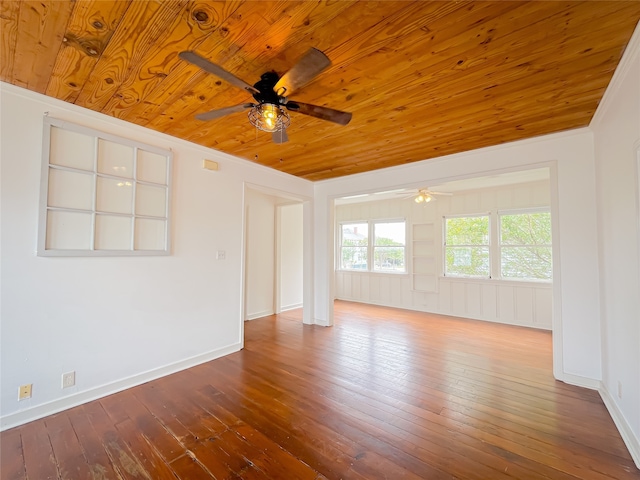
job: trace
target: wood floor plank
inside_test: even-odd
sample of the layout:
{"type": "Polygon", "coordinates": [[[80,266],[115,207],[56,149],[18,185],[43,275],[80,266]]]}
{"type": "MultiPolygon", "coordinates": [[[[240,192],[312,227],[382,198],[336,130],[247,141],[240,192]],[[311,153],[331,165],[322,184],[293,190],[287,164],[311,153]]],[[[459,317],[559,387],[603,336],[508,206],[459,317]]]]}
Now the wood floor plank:
{"type": "Polygon", "coordinates": [[[63,478],[91,478],[90,468],[86,460],[68,416],[66,412],[62,412],[46,418],[45,422],[60,475],[63,478]]]}
{"type": "Polygon", "coordinates": [[[121,480],[122,478],[116,472],[104,448],[101,440],[93,426],[89,417],[85,409],[98,404],[93,402],[76,409],[69,416],[70,421],[88,465],[93,479],[98,480],[121,480]]]}
{"type": "Polygon", "coordinates": [[[12,480],[20,480],[26,478],[25,463],[23,452],[21,433],[19,429],[12,429],[2,435],[0,447],[0,469],[3,479],[12,480]]]}
{"type": "Polygon", "coordinates": [[[55,459],[47,431],[44,422],[32,422],[20,427],[22,437],[25,466],[28,478],[47,480],[58,478],[58,472],[55,459]]]}
{"type": "Polygon", "coordinates": [[[2,451],[1,480],[54,478],[106,480],[281,479],[319,480],[334,479],[467,479],[640,480],[640,475],[598,393],[556,381],[553,376],[551,332],[341,301],[334,303],[335,325],[331,328],[303,325],[300,309],[246,322],[244,350],[1,433],[2,451]]]}

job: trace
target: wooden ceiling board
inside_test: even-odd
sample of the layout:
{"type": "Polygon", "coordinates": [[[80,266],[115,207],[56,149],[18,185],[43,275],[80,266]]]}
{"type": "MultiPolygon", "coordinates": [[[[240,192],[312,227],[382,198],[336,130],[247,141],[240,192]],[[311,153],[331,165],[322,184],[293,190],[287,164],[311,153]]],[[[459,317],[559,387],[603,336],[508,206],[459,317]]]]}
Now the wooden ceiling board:
{"type": "Polygon", "coordinates": [[[0,76],[1,80],[314,181],[398,165],[588,125],[640,18],[640,1],[458,1],[331,1],[81,0],[2,0],[0,7],[0,76]],[[353,112],[351,124],[340,126],[292,111],[287,143],[275,145],[269,133],[259,132],[249,124],[246,113],[237,113],[205,123],[194,118],[197,113],[253,101],[249,94],[177,57],[180,51],[193,50],[252,85],[268,69],[283,74],[311,47],[321,49],[334,63],[291,97],[298,101],[353,112]]]}
{"type": "Polygon", "coordinates": [[[9,52],[12,56],[11,83],[41,93],[45,92],[52,71],[55,63],[55,59],[61,47],[63,38],[63,32],[72,11],[72,5],[67,3],[60,3],[55,0],[44,0],[36,2],[21,3],[19,8],[10,13],[17,16],[17,30],[15,38],[15,44],[10,46],[9,52]]]}
{"type": "Polygon", "coordinates": [[[57,56],[45,94],[71,103],[75,103],[102,53],[129,6],[131,0],[124,0],[113,4],[109,2],[88,0],[80,3],[73,10],[64,34],[62,47],[57,56]]]}

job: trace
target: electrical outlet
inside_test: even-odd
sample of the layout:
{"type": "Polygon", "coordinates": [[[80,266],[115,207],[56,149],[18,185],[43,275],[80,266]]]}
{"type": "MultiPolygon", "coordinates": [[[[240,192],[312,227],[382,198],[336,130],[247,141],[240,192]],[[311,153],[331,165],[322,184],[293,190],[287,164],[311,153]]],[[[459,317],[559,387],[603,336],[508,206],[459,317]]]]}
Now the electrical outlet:
{"type": "Polygon", "coordinates": [[[31,398],[32,394],[32,384],[27,384],[19,387],[19,393],[18,400],[22,400],[26,399],[31,398]]]}
{"type": "Polygon", "coordinates": [[[62,389],[71,387],[75,385],[75,371],[71,371],[73,372],[64,373],[62,376],[62,389]]]}
{"type": "Polygon", "coordinates": [[[226,252],[221,250],[220,250],[216,252],[216,259],[219,260],[225,260],[226,258],[226,252]]]}

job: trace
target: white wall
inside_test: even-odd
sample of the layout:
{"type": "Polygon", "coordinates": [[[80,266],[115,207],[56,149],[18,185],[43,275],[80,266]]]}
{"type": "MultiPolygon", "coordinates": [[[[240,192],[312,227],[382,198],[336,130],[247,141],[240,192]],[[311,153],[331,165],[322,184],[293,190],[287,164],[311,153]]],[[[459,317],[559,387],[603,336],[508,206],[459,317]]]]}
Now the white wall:
{"type": "Polygon", "coordinates": [[[278,270],[279,292],[279,311],[283,311],[301,307],[303,302],[303,207],[301,203],[290,205],[283,205],[277,208],[277,221],[278,253],[277,257],[279,261],[278,270]]]}
{"type": "Polygon", "coordinates": [[[407,241],[406,254],[407,274],[381,273],[336,270],[335,295],[340,299],[404,308],[415,310],[546,329],[552,329],[552,283],[512,281],[493,279],[473,279],[442,277],[442,261],[443,215],[487,213],[502,210],[550,206],[549,181],[541,181],[456,193],[451,197],[443,196],[432,202],[424,204],[417,204],[409,199],[355,203],[336,206],[336,232],[340,222],[404,218],[407,223],[407,241]],[[424,292],[414,288],[412,265],[414,243],[412,237],[413,225],[432,224],[434,233],[433,251],[434,267],[433,277],[434,291],[424,292]]]}
{"type": "Polygon", "coordinates": [[[242,298],[244,195],[245,183],[265,185],[299,197],[312,198],[313,184],[270,169],[5,84],[0,84],[1,122],[1,330],[1,424],[3,429],[242,348],[242,298]],[[36,249],[43,115],[47,111],[51,116],[145,143],[174,150],[172,217],[172,255],[164,257],[41,258],[35,255],[36,249]],[[61,374],[76,370],[76,387],[61,390],[61,374]],[[33,398],[17,402],[18,385],[33,383],[33,398]],[[202,169],[204,157],[220,162],[220,170],[215,172],[202,169]],[[216,250],[226,250],[226,260],[216,260],[216,250]]]}
{"type": "Polygon", "coordinates": [[[246,246],[246,262],[245,293],[246,304],[245,319],[250,320],[274,314],[275,310],[274,288],[275,276],[275,208],[277,201],[275,197],[248,188],[246,196],[246,246]]]}
{"type": "MultiPolygon", "coordinates": [[[[601,359],[598,274],[595,203],[595,178],[593,154],[593,136],[587,128],[571,131],[406,165],[315,183],[315,196],[314,227],[319,233],[324,225],[332,225],[333,198],[367,192],[381,191],[410,186],[436,185],[450,180],[481,176],[493,173],[550,166],[552,215],[555,219],[554,230],[554,264],[553,309],[554,373],[556,378],[596,388],[601,378],[601,359]]],[[[335,277],[333,255],[333,226],[323,235],[316,235],[314,244],[315,258],[314,285],[316,293],[314,303],[316,324],[332,324],[332,311],[327,300],[333,293],[335,277]]]]}
{"type": "Polygon", "coordinates": [[[609,87],[591,126],[594,130],[600,267],[601,271],[601,300],[604,397],[618,426],[635,456],[636,462],[640,468],[640,279],[639,257],[640,239],[640,211],[638,205],[640,194],[638,182],[640,155],[640,28],[638,28],[609,87]]]}

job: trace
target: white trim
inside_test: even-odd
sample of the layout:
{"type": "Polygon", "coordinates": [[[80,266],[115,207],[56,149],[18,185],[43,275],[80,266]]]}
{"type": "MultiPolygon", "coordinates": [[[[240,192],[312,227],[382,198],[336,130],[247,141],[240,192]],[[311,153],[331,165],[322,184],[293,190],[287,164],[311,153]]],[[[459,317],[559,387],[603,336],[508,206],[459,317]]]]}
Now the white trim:
{"type": "Polygon", "coordinates": [[[252,320],[256,319],[273,315],[275,313],[273,309],[269,310],[263,310],[246,316],[246,320],[252,320]]]}
{"type": "Polygon", "coordinates": [[[552,286],[553,290],[552,295],[552,342],[553,374],[556,379],[561,379],[564,373],[563,340],[562,301],[561,263],[560,240],[559,202],[558,168],[557,161],[548,163],[549,173],[550,209],[551,213],[552,243],[552,261],[553,277],[552,286]]]}
{"type": "Polygon", "coordinates": [[[0,418],[0,431],[15,427],[74,407],[142,384],[210,361],[238,351],[243,347],[239,342],[209,352],[192,357],[161,367],[144,372],[107,384],[84,391],[62,398],[4,416],[0,418]]]}
{"type": "Polygon", "coordinates": [[[292,310],[296,309],[301,308],[303,307],[303,303],[301,302],[298,303],[289,305],[280,306],[280,312],[283,312],[292,310]]]}
{"type": "Polygon", "coordinates": [[[632,65],[635,59],[640,53],[640,22],[639,22],[629,42],[626,47],[621,59],[615,71],[595,112],[589,125],[591,129],[597,128],[603,120],[606,112],[610,106],[613,98],[615,98],[619,95],[618,91],[623,83],[624,79],[632,65]]]}
{"type": "Polygon", "coordinates": [[[555,378],[558,380],[568,384],[576,386],[593,390],[599,390],[602,386],[602,382],[599,380],[566,373],[564,373],[561,378],[555,378]]]}
{"type": "Polygon", "coordinates": [[[640,469],[640,440],[634,433],[630,425],[608,391],[605,385],[602,385],[598,390],[602,399],[620,434],[636,466],[640,469]]]}

